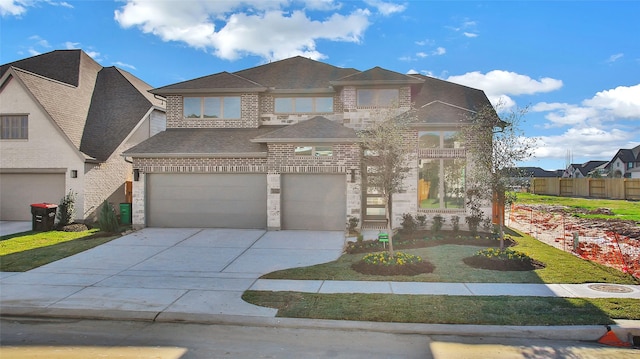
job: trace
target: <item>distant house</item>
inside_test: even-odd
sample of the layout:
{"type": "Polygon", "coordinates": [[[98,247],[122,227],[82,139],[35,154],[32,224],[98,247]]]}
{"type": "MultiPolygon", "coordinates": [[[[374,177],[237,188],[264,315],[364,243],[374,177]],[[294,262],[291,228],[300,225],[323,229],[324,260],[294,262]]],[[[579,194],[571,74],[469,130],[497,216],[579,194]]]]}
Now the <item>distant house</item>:
{"type": "MultiPolygon", "coordinates": [[[[394,194],[392,204],[392,226],[399,226],[403,213],[422,213],[466,216],[466,172],[462,166],[469,155],[458,139],[460,129],[477,110],[490,104],[484,91],[421,75],[406,75],[377,67],[363,71],[352,68],[342,68],[298,56],[231,73],[222,72],[154,89],[152,93],[167,98],[167,130],[124,152],[132,160],[140,178],[133,182],[134,194],[133,205],[134,225],[160,227],[221,227],[318,230],[344,230],[349,218],[357,218],[364,227],[375,228],[386,215],[382,194],[378,188],[367,185],[367,177],[376,176],[376,168],[363,168],[360,141],[356,131],[369,129],[382,119],[377,113],[391,109],[401,114],[415,106],[417,119],[405,137],[413,148],[409,161],[411,168],[403,185],[403,192],[394,194]]],[[[492,208],[487,205],[488,217],[492,208]]]]}
{"type": "Polygon", "coordinates": [[[606,175],[605,165],[609,162],[605,161],[589,161],[582,164],[572,164],[567,167],[564,171],[562,178],[574,178],[597,177],[601,177],[606,175]]]}
{"type": "Polygon", "coordinates": [[[103,201],[107,200],[116,204],[125,201],[126,182],[132,181],[132,165],[121,156],[122,152],[166,128],[164,103],[148,92],[151,87],[131,74],[116,67],[103,67],[81,50],[59,50],[1,65],[0,71],[0,220],[31,220],[30,204],[44,202],[59,203],[62,197],[71,191],[77,194],[75,220],[92,220],[103,201]]]}
{"type": "Polygon", "coordinates": [[[606,169],[610,177],[615,178],[632,178],[632,170],[640,166],[640,145],[630,149],[620,149],[608,164],[607,163],[606,169]]]}

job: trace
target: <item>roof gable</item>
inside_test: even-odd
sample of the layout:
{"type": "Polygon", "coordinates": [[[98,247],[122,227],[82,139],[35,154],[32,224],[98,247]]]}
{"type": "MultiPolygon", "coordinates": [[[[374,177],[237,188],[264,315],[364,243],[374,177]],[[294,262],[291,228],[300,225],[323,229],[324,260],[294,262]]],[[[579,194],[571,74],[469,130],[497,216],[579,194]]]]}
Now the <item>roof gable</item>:
{"type": "Polygon", "coordinates": [[[219,73],[190,80],[158,88],[151,91],[152,93],[161,94],[188,93],[219,92],[266,91],[265,87],[255,82],[234,74],[226,72],[219,73]]]}
{"type": "Polygon", "coordinates": [[[392,71],[384,69],[380,67],[375,67],[366,71],[355,73],[337,80],[331,81],[331,84],[336,85],[395,85],[420,84],[424,82],[424,80],[392,71]]]}
{"type": "Polygon", "coordinates": [[[290,58],[243,70],[234,73],[234,74],[253,81],[271,89],[322,89],[330,87],[330,81],[359,72],[351,68],[342,68],[299,56],[290,58]]]}
{"type": "Polygon", "coordinates": [[[150,109],[155,106],[160,107],[162,103],[147,92],[151,87],[124,70],[113,67],[104,68],[81,50],[56,51],[12,63],[24,65],[42,73],[36,73],[14,66],[6,67],[26,88],[37,102],[60,129],[74,147],[89,157],[105,161],[126,138],[150,109]],[[70,59],[70,63],[63,65],[64,71],[49,68],[59,66],[64,59],[70,59]],[[77,56],[77,63],[72,59],[77,56]],[[50,79],[47,75],[56,77],[50,79]]]}
{"type": "Polygon", "coordinates": [[[55,50],[55,51],[16,61],[0,66],[0,78],[11,67],[16,67],[47,78],[74,86],[79,86],[79,68],[81,65],[83,54],[82,50],[55,50]]]}
{"type": "Polygon", "coordinates": [[[354,129],[348,128],[338,123],[321,116],[317,116],[310,119],[293,124],[257,137],[251,142],[342,142],[354,142],[359,139],[354,129]]]}
{"type": "Polygon", "coordinates": [[[476,112],[444,102],[438,100],[422,106],[415,110],[414,114],[418,121],[411,124],[418,126],[422,124],[437,125],[448,125],[459,126],[461,123],[468,122],[470,117],[476,112]]]}
{"type": "Polygon", "coordinates": [[[108,67],[101,70],[98,75],[92,97],[80,146],[81,151],[98,160],[103,161],[107,159],[125,139],[152,106],[147,97],[142,93],[115,67],[108,67]]]}

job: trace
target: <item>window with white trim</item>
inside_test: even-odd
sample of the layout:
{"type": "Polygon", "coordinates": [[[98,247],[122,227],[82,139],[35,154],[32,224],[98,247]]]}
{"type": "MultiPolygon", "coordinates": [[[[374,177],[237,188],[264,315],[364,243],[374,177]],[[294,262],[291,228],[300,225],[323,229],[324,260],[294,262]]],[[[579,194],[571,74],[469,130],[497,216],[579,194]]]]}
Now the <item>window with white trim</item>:
{"type": "Polygon", "coordinates": [[[0,115],[0,139],[28,139],[28,115],[0,115]]]}
{"type": "Polygon", "coordinates": [[[227,97],[183,97],[183,114],[184,118],[220,119],[241,119],[241,98],[238,96],[231,96],[227,97]]]}
{"type": "Polygon", "coordinates": [[[333,113],[333,97],[277,97],[275,100],[275,113],[333,113]]]}

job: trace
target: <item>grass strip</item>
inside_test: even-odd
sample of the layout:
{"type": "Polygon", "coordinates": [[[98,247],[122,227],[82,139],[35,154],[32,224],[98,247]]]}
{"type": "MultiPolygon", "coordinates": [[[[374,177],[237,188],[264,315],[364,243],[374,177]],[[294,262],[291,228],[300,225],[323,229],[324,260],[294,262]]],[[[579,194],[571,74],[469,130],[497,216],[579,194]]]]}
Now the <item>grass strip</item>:
{"type": "Polygon", "coordinates": [[[640,301],[636,299],[598,299],[501,296],[497,297],[479,296],[437,296],[374,294],[325,294],[290,292],[246,291],[243,296],[243,300],[256,305],[278,309],[277,317],[363,321],[441,324],[517,325],[521,326],[544,325],[595,325],[614,324],[613,319],[640,319],[640,301]]]}
{"type": "Polygon", "coordinates": [[[0,256],[0,271],[9,272],[24,272],[98,246],[119,237],[119,235],[115,235],[106,237],[97,237],[93,235],[98,231],[96,229],[82,232],[60,232],[56,231],[46,232],[40,232],[24,235],[2,237],[0,244],[2,246],[2,253],[7,253],[0,256]]]}
{"type": "Polygon", "coordinates": [[[611,210],[614,215],[577,213],[575,216],[585,218],[618,219],[640,221],[640,202],[621,200],[599,199],[594,199],[540,195],[525,193],[517,193],[517,200],[516,204],[532,204],[556,206],[563,206],[576,209],[593,210],[601,208],[607,208],[611,210]]]}

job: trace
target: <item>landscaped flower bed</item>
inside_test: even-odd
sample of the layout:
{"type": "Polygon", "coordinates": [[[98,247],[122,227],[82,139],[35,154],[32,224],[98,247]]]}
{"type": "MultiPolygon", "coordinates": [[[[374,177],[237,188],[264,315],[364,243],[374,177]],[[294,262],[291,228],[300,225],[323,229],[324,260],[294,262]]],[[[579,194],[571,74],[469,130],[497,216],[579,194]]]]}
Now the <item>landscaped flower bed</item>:
{"type": "Polygon", "coordinates": [[[493,270],[510,271],[526,271],[544,268],[544,264],[533,259],[523,253],[507,248],[503,249],[495,248],[489,248],[477,252],[474,256],[463,259],[464,264],[477,268],[493,270]]]}
{"type": "Polygon", "coordinates": [[[389,252],[377,252],[365,255],[362,260],[354,264],[352,268],[359,273],[375,275],[408,275],[410,276],[425,273],[429,273],[433,271],[434,267],[431,263],[424,261],[421,257],[402,252],[395,252],[393,257],[389,252]]]}

